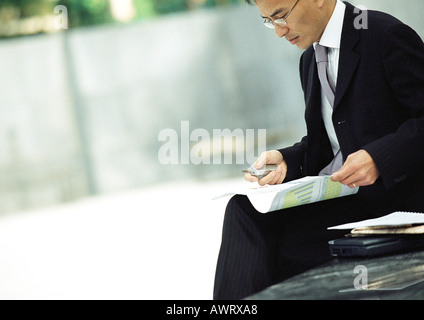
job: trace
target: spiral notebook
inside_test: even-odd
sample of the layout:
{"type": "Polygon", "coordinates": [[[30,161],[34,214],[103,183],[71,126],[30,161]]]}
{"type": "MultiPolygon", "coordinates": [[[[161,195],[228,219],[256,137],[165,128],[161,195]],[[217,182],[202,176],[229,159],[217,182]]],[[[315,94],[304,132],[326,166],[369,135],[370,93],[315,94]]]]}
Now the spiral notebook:
{"type": "Polygon", "coordinates": [[[360,187],[351,188],[338,182],[331,181],[331,176],[327,175],[325,176],[310,176],[277,185],[271,185],[241,188],[237,191],[226,193],[215,198],[216,199],[228,195],[240,194],[247,195],[250,201],[257,211],[264,213],[325,200],[356,194],[360,187]]]}
{"type": "Polygon", "coordinates": [[[364,220],[356,222],[339,225],[327,228],[330,230],[336,230],[351,229],[351,234],[355,235],[378,234],[424,234],[424,213],[414,212],[397,211],[378,218],[364,220]]]}
{"type": "Polygon", "coordinates": [[[369,219],[351,223],[344,224],[328,228],[330,230],[338,230],[351,229],[350,233],[343,238],[333,240],[329,242],[330,253],[335,256],[374,256],[412,250],[424,248],[424,213],[397,211],[387,215],[373,219],[369,219]]]}

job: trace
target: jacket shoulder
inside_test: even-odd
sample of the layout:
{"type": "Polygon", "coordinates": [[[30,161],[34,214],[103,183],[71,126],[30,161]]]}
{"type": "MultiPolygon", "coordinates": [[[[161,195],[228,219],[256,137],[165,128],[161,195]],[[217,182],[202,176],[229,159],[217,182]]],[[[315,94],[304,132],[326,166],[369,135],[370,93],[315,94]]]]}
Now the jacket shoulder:
{"type": "Polygon", "coordinates": [[[397,18],[387,13],[375,10],[369,10],[363,7],[355,7],[347,3],[346,4],[346,8],[349,12],[350,19],[354,19],[352,20],[354,28],[362,32],[363,35],[368,35],[373,36],[378,35],[381,37],[387,34],[392,32],[393,29],[406,26],[404,23],[397,18]]]}

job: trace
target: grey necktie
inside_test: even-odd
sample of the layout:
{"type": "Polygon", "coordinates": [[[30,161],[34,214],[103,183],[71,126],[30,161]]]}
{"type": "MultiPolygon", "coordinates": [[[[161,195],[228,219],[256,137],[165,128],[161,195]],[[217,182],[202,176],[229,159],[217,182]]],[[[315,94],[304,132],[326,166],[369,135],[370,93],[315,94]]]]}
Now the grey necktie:
{"type": "Polygon", "coordinates": [[[333,80],[329,74],[328,62],[328,58],[327,51],[328,53],[328,48],[321,45],[317,44],[315,48],[315,52],[318,69],[318,74],[321,84],[323,91],[329,102],[332,107],[334,107],[335,87],[333,80]]]}
{"type": "MultiPolygon", "coordinates": [[[[328,62],[328,53],[327,55],[328,48],[318,44],[315,47],[315,53],[318,70],[318,74],[320,81],[322,89],[332,108],[334,108],[335,91],[335,87],[334,82],[329,73],[328,62]]],[[[342,167],[343,163],[343,158],[340,148],[332,160],[332,162],[320,171],[319,175],[330,175],[338,170],[342,167]]]]}

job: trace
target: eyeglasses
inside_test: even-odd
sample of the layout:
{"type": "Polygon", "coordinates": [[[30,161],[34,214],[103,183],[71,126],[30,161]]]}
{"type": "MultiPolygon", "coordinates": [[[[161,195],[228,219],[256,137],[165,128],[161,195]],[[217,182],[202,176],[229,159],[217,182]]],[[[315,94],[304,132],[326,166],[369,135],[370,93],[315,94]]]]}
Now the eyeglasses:
{"type": "Polygon", "coordinates": [[[276,24],[280,26],[286,26],[287,24],[287,19],[290,15],[297,4],[300,0],[297,0],[293,7],[292,7],[290,11],[281,18],[273,20],[267,19],[264,20],[264,25],[269,28],[271,29],[275,29],[275,24],[276,24]]]}

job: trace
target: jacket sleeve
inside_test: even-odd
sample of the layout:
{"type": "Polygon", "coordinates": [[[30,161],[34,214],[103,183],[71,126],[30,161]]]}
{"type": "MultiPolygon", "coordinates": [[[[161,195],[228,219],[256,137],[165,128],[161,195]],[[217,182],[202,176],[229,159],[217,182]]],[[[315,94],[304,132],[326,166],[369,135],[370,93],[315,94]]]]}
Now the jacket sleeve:
{"type": "Polygon", "coordinates": [[[301,141],[293,145],[293,146],[277,150],[282,154],[287,166],[287,174],[285,180],[285,182],[297,179],[303,177],[303,164],[304,156],[306,151],[307,139],[306,135],[301,141]]]}
{"type": "Polygon", "coordinates": [[[379,139],[363,147],[373,158],[379,170],[381,179],[386,188],[391,188],[401,182],[422,173],[424,166],[424,45],[421,39],[414,30],[403,24],[398,24],[390,29],[381,37],[385,38],[382,55],[383,64],[388,82],[400,108],[406,112],[409,118],[394,132],[379,139]]]}

